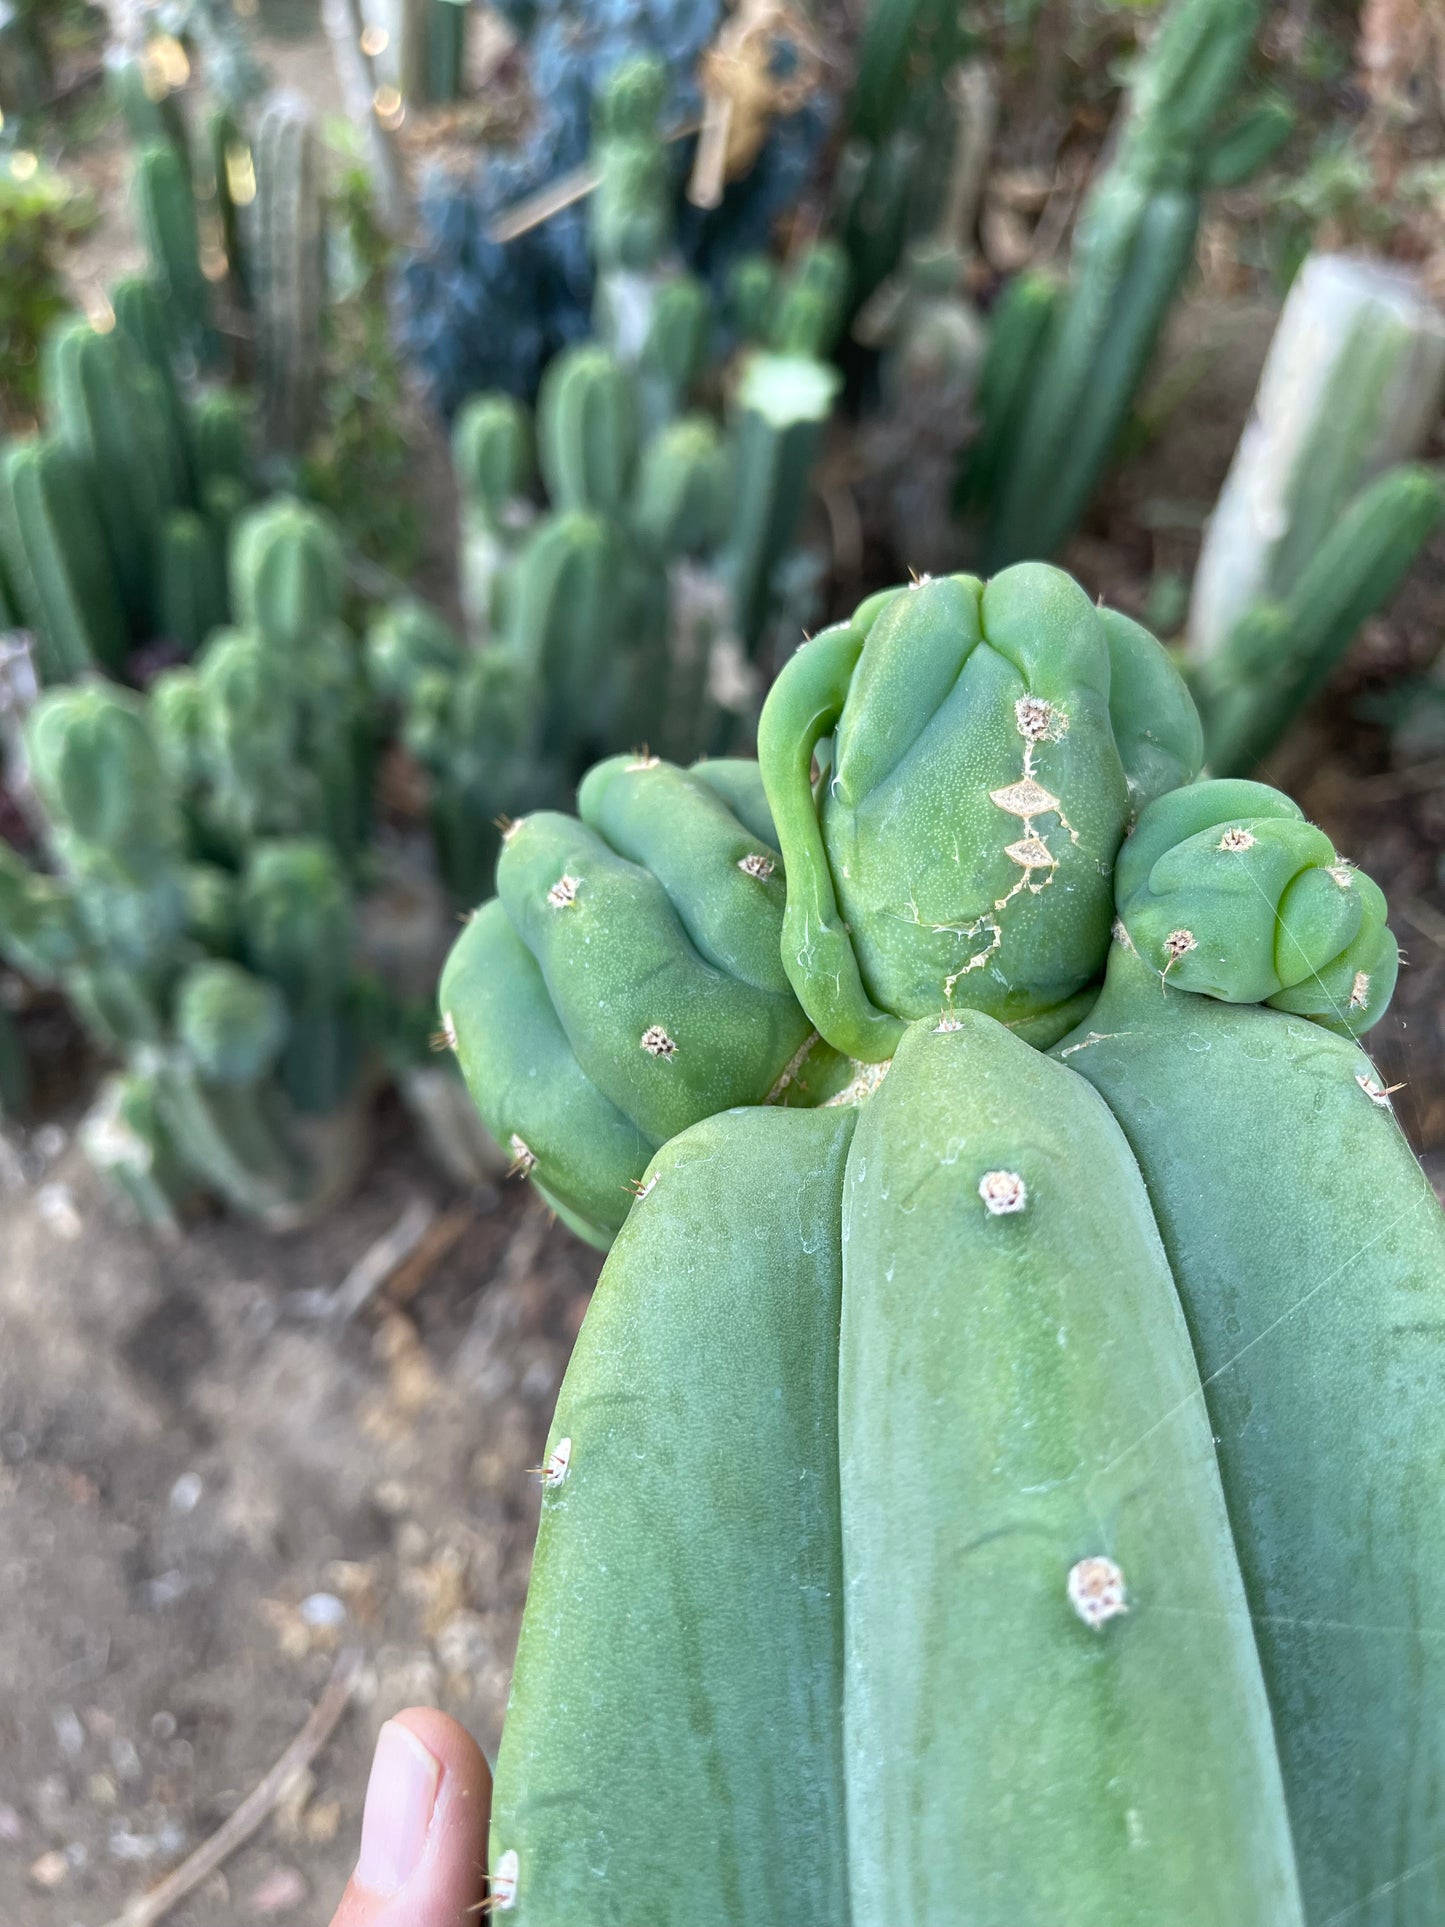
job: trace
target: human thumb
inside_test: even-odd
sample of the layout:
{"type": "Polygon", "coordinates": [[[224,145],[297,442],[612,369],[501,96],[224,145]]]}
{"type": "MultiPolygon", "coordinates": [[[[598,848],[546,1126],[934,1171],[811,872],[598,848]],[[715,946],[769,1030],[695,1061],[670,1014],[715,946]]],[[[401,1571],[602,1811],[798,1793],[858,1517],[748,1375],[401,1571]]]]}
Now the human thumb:
{"type": "Polygon", "coordinates": [[[433,1709],[409,1709],[384,1724],[379,1733],[368,1784],[357,1863],[331,1927],[476,1927],[485,1888],[485,1863],[492,1777],[479,1747],[456,1721],[433,1709]]]}

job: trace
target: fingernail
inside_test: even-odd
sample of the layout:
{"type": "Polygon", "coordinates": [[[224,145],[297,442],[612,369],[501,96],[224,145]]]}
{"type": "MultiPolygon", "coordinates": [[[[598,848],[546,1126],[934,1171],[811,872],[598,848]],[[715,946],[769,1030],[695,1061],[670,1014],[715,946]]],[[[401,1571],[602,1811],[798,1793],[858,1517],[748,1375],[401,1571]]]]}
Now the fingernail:
{"type": "Polygon", "coordinates": [[[359,1884],[379,1895],[394,1895],[405,1885],[421,1862],[434,1809],[441,1765],[407,1727],[391,1720],[383,1725],[378,1736],[365,1802],[360,1849],[354,1874],[359,1884]]]}

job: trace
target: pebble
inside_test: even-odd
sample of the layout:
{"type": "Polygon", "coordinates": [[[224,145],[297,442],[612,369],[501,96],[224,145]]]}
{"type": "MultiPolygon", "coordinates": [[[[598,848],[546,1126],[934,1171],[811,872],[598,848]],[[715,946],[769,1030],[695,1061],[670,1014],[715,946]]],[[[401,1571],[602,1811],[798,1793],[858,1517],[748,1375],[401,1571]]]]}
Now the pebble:
{"type": "Polygon", "coordinates": [[[330,1592],[316,1592],[303,1599],[299,1607],[301,1618],[312,1629],[334,1629],[346,1624],[347,1610],[343,1601],[330,1592]]]}
{"type": "Polygon", "coordinates": [[[203,1482],[199,1475],[191,1471],[179,1476],[172,1486],[169,1497],[170,1511],[178,1516],[185,1516],[194,1511],[203,1494],[204,1488],[203,1482]]]}
{"type": "Polygon", "coordinates": [[[23,1838],[24,1824],[20,1814],[14,1807],[7,1804],[0,1804],[0,1843],[9,1844],[16,1844],[23,1838]]]}
{"type": "Polygon", "coordinates": [[[35,1196],[36,1211],[45,1227],[64,1241],[73,1242],[81,1236],[84,1227],[71,1186],[53,1181],[40,1187],[35,1196]]]}
{"type": "Polygon", "coordinates": [[[283,1866],[275,1869],[262,1880],[250,1895],[247,1903],[250,1913],[266,1916],[289,1912],[307,1899],[308,1889],[303,1875],[295,1867],[283,1866]]]}
{"type": "Polygon", "coordinates": [[[65,1853],[52,1850],[42,1855],[32,1863],[28,1870],[28,1877],[32,1884],[44,1890],[51,1890],[59,1886],[65,1879],[69,1870],[65,1853]]]}
{"type": "Polygon", "coordinates": [[[63,1754],[70,1759],[76,1759],[84,1749],[86,1736],[84,1728],[74,1709],[68,1705],[62,1705],[53,1710],[52,1719],[57,1741],[63,1754]]]}

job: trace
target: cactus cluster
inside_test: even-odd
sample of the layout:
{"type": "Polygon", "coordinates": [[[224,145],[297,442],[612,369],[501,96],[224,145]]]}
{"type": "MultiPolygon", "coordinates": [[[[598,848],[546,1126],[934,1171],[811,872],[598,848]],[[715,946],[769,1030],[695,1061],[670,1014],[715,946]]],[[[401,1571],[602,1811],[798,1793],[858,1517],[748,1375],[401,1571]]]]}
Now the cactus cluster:
{"type": "Polygon", "coordinates": [[[188,652],[227,615],[225,552],[231,520],[250,498],[246,411],[242,400],[220,390],[190,401],[174,375],[173,297],[161,282],[138,276],[116,287],[113,312],[100,326],[84,319],[65,323],[46,345],[43,388],[46,433],[0,450],[0,559],[41,680],[55,684],[97,670],[121,674],[134,651],[157,640],[188,652]]]}
{"type": "Polygon", "coordinates": [[[462,935],[442,984],[445,1018],[484,1113],[567,1218],[598,1238],[626,1212],[563,1385],[542,1464],[542,1521],[492,1805],[492,1904],[525,1922],[638,1914],[913,1923],[1056,1921],[1296,1927],[1361,1916],[1431,1927],[1445,1903],[1434,1789],[1445,1766],[1444,1579],[1419,1508],[1445,1443],[1431,1360],[1445,1274],[1445,1220],[1355,1039],[1383,1014],[1398,959],[1380,895],[1283,796],[1256,783],[1199,780],[1201,726],[1159,645],[1041,565],[887,592],[793,659],[765,708],[757,773],[727,765],[717,812],[696,772],[605,765],[585,784],[582,822],[541,815],[516,829],[493,902],[462,935]],[[795,1034],[838,1065],[793,1109],[762,1083],[795,1034]],[[1388,1602],[1361,1592],[1362,1561],[1392,1575],[1388,1602]],[[762,859],[739,892],[735,854],[752,832],[762,859]]]}
{"type": "MultiPolygon", "coordinates": [[[[633,237],[610,285],[613,348],[592,341],[567,350],[547,367],[535,414],[500,391],[472,398],[453,426],[453,462],[461,503],[461,597],[470,631],[466,648],[414,605],[399,605],[379,617],[368,643],[374,681],[429,777],[444,871],[457,900],[473,905],[489,885],[500,820],[565,796],[596,756],[632,746],[681,763],[727,748],[780,636],[805,626],[817,573],[797,543],[811,468],[841,380],[827,358],[845,313],[846,269],[838,249],[819,242],[788,269],[756,256],[741,265],[722,318],[702,285],[633,237]],[[728,331],[739,344],[725,421],[711,410],[713,337],[728,331]],[[550,507],[536,502],[539,471],[550,507]]],[[[610,139],[646,147],[634,117],[656,112],[649,67],[623,68],[608,97],[618,131],[610,139]]],[[[613,206],[602,225],[625,225],[625,209],[613,206]]]]}
{"type": "Polygon", "coordinates": [[[996,317],[982,379],[983,424],[973,472],[963,484],[981,511],[983,552],[989,567],[1055,554],[1081,517],[1115,448],[1193,254],[1204,193],[1243,180],[1266,160],[1290,130],[1290,114],[1272,99],[1232,119],[1261,17],[1257,0],[1173,0],[1133,72],[1111,157],[1093,182],[1080,216],[1067,280],[1059,287],[1033,276],[996,317]]]}

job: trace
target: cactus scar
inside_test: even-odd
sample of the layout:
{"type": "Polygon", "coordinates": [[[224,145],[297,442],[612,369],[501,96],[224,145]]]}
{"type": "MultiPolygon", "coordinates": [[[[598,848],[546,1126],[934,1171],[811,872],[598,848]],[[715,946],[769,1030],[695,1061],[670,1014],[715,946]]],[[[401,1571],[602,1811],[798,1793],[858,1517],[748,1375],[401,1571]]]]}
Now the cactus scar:
{"type": "Polygon", "coordinates": [[[671,1059],[677,1051],[677,1043],[662,1026],[653,1024],[646,1028],[640,1040],[640,1048],[652,1056],[664,1060],[671,1059]]]}
{"type": "Polygon", "coordinates": [[[579,887],[578,880],[569,874],[564,874],[547,890],[547,903],[556,908],[567,907],[575,903],[579,887]]]}

